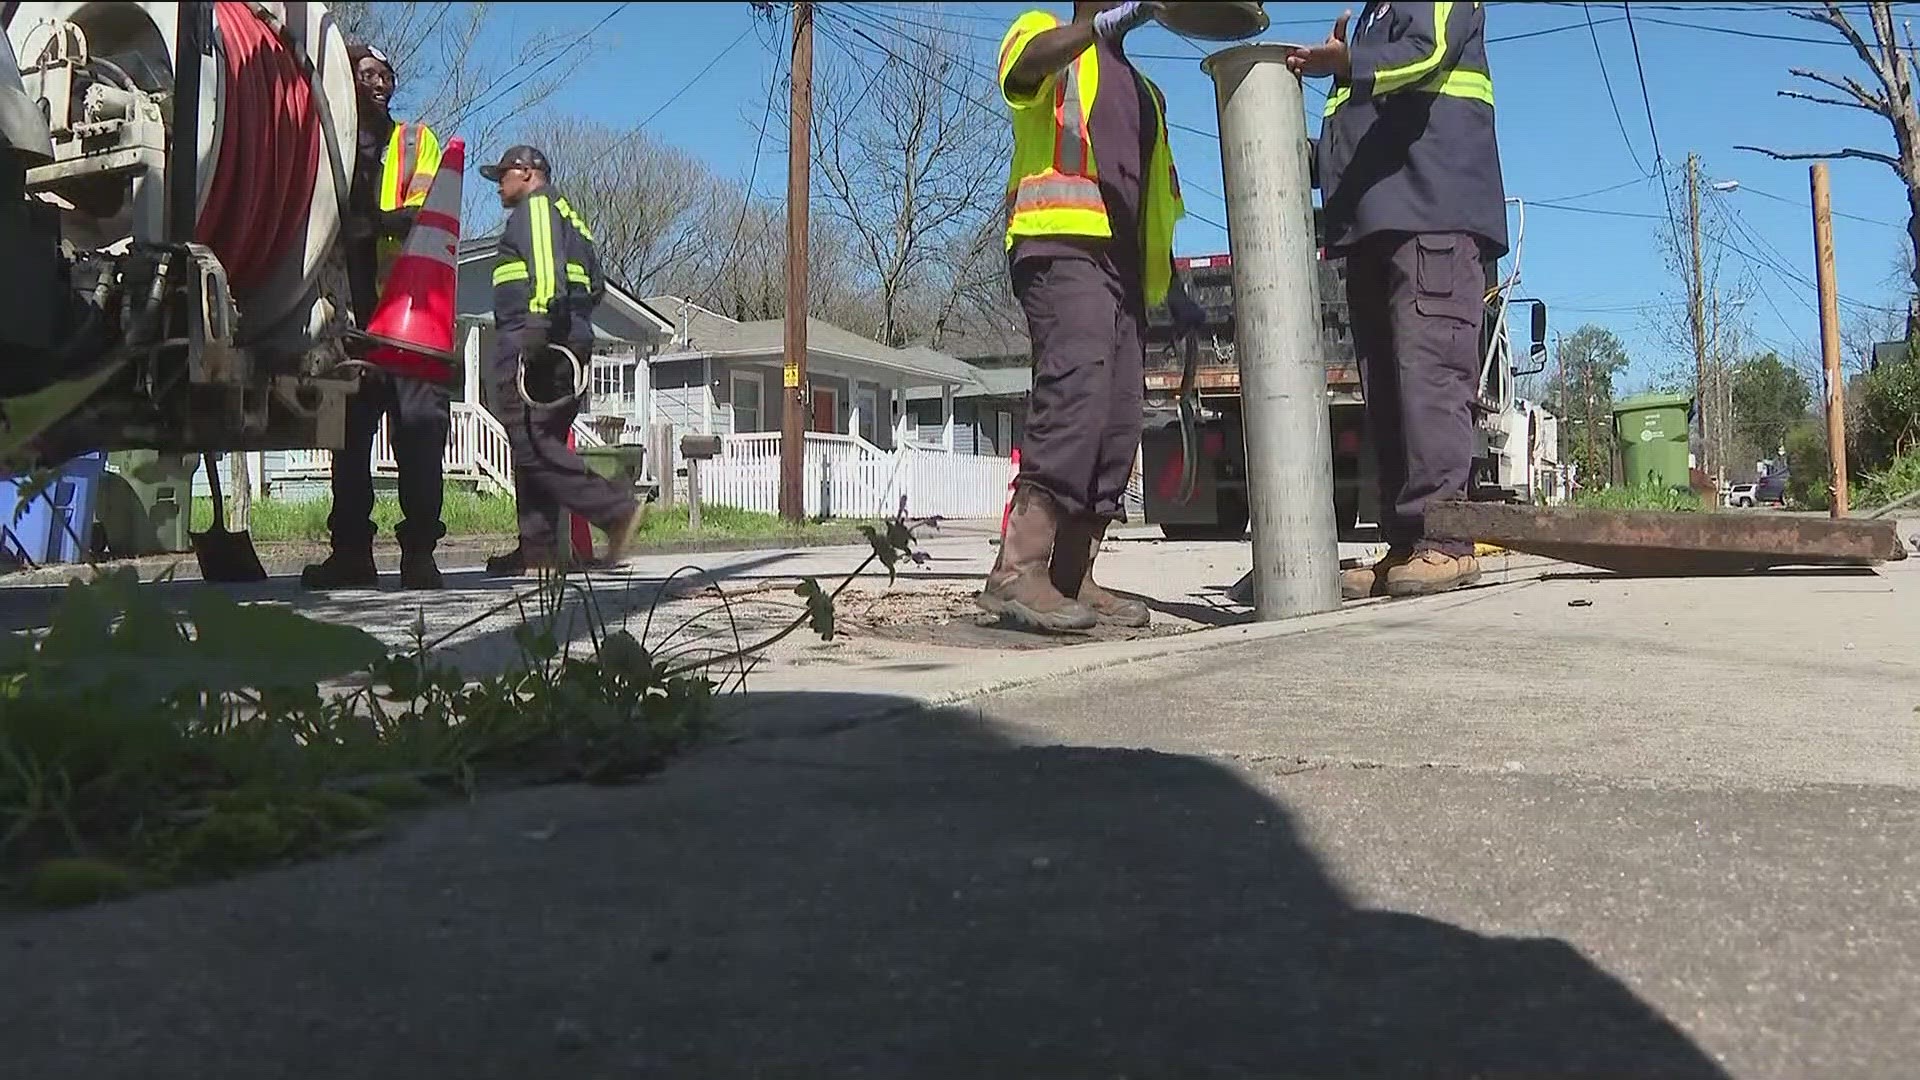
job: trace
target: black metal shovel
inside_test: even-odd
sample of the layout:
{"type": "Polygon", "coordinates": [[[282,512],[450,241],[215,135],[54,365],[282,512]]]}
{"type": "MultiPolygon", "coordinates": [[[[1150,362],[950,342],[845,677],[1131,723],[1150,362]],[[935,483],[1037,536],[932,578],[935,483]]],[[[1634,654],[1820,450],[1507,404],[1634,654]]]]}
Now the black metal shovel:
{"type": "Polygon", "coordinates": [[[189,534],[202,579],[207,582],[226,583],[242,583],[264,581],[268,576],[258,556],[248,531],[233,532],[226,528],[224,500],[216,459],[212,453],[203,454],[212,502],[212,523],[209,531],[189,534]]]}

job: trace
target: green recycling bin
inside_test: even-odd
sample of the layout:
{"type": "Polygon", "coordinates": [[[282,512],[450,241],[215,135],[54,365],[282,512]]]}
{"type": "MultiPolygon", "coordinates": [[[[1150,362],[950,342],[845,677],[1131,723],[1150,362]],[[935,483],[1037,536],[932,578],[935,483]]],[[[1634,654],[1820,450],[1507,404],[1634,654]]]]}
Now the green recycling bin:
{"type": "Polygon", "coordinates": [[[598,475],[637,489],[644,479],[644,446],[631,444],[582,447],[577,451],[590,471],[598,475]]]}
{"type": "Polygon", "coordinates": [[[1617,402],[1613,409],[1615,432],[1621,446],[1624,479],[1628,486],[1662,489],[1686,489],[1691,487],[1689,456],[1689,419],[1694,399],[1689,394],[1642,394],[1617,402]]]}
{"type": "Polygon", "coordinates": [[[200,460],[196,455],[164,454],[156,451],[138,450],[111,453],[96,504],[95,517],[109,557],[124,558],[191,551],[189,534],[192,482],[200,460]]]}

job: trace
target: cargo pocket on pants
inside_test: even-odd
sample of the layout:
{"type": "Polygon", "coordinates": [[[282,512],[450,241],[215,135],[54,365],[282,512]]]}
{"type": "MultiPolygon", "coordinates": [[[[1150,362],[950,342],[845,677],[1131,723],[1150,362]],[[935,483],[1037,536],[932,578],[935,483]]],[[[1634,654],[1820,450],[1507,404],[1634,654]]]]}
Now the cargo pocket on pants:
{"type": "Polygon", "coordinates": [[[1415,237],[1416,253],[1415,278],[1415,308],[1421,316],[1447,318],[1471,326],[1478,325],[1483,302],[1477,283],[1480,275],[1478,258],[1469,259],[1459,249],[1461,245],[1472,243],[1467,238],[1455,235],[1420,235],[1415,237]]]}

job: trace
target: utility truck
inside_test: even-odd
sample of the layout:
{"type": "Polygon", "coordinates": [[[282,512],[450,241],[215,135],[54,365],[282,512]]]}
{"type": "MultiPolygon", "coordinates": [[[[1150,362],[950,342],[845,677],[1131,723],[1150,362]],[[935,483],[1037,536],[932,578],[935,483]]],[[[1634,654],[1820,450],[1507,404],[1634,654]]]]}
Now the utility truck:
{"type": "MultiPolygon", "coordinates": [[[[1146,422],[1141,461],[1142,503],[1147,523],[1158,525],[1170,539],[1240,539],[1246,532],[1249,514],[1230,254],[1175,259],[1176,269],[1191,296],[1208,314],[1208,324],[1195,340],[1177,337],[1164,308],[1149,313],[1146,422]]],[[[1488,260],[1478,397],[1474,404],[1476,450],[1469,496],[1477,500],[1534,501],[1554,469],[1557,428],[1551,414],[1515,396],[1516,379],[1544,370],[1548,313],[1544,301],[1517,298],[1524,211],[1504,276],[1498,261],[1488,260]],[[1523,367],[1516,358],[1508,321],[1515,309],[1528,310],[1530,335],[1523,367]]],[[[1322,248],[1318,270],[1321,335],[1331,426],[1336,518],[1342,541],[1366,542],[1380,520],[1380,500],[1373,449],[1364,418],[1363,395],[1345,292],[1344,259],[1328,259],[1322,248]]]]}
{"type": "Polygon", "coordinates": [[[0,306],[0,470],[25,470],[95,450],[148,449],[179,453],[339,447],[344,440],[345,404],[359,377],[345,347],[353,330],[340,234],[357,139],[355,83],[343,33],[320,3],[59,2],[0,5],[0,245],[8,260],[0,306]]]}

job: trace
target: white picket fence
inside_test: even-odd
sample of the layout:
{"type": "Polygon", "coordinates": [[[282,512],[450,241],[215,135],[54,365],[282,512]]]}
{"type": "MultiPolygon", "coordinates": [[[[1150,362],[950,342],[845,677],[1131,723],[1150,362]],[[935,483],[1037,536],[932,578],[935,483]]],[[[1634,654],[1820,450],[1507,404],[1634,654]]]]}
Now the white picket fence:
{"type": "MultiPolygon", "coordinates": [[[[885,518],[899,512],[903,496],[909,516],[998,517],[1004,506],[1013,469],[1007,459],[950,453],[910,442],[895,450],[884,450],[856,436],[811,432],[806,435],[803,481],[805,513],[810,516],[885,518]]],[[[780,433],[775,432],[724,436],[721,456],[701,465],[702,501],[768,513],[779,512],[780,433]]]]}
{"type": "MultiPolygon", "coordinates": [[[[451,425],[442,468],[447,479],[474,481],[484,490],[512,492],[512,459],[507,431],[491,413],[477,403],[455,402],[451,406],[451,425]]],[[[298,450],[286,452],[282,466],[272,480],[324,479],[330,476],[332,454],[325,450],[298,450]]],[[[397,474],[397,463],[388,434],[388,422],[383,418],[376,433],[373,454],[375,476],[391,476],[397,474]]],[[[573,428],[577,444],[582,447],[603,445],[602,441],[584,420],[576,420],[573,428]]]]}

